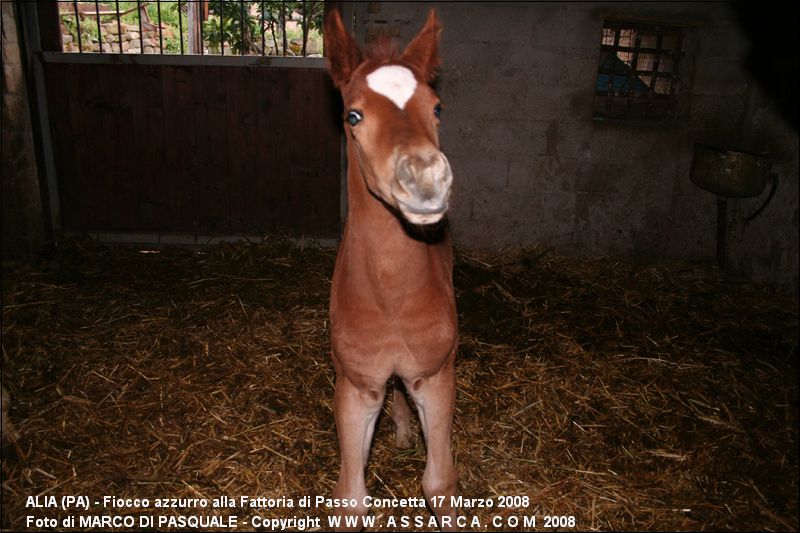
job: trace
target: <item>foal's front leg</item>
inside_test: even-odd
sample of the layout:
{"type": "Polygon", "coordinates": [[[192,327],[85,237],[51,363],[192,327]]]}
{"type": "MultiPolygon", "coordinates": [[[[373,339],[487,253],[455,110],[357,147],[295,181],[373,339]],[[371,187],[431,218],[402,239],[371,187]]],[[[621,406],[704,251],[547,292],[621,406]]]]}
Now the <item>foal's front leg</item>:
{"type": "Polygon", "coordinates": [[[406,383],[406,388],[417,407],[426,442],[427,454],[426,465],[422,480],[423,490],[429,505],[436,515],[441,531],[454,531],[458,529],[456,523],[456,511],[451,505],[451,498],[457,494],[457,474],[452,458],[450,446],[452,419],[455,401],[456,382],[454,362],[456,358],[452,354],[444,367],[435,375],[406,383]]]}
{"type": "MultiPolygon", "coordinates": [[[[352,516],[361,517],[366,515],[368,510],[362,503],[367,494],[365,480],[365,471],[375,425],[383,403],[385,387],[379,389],[358,388],[344,374],[337,375],[334,397],[334,414],[340,447],[341,461],[339,478],[332,496],[337,499],[354,499],[358,503],[355,508],[338,508],[336,514],[343,516],[352,516]]],[[[359,518],[359,525],[354,528],[341,527],[342,530],[362,530],[359,518]]]]}

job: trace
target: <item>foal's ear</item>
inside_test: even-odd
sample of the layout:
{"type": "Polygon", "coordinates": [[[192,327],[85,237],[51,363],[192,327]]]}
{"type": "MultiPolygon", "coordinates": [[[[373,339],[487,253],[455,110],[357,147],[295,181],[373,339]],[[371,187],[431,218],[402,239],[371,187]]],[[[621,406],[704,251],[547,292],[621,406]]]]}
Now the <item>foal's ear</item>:
{"type": "Polygon", "coordinates": [[[325,54],[328,60],[328,69],[335,85],[341,89],[349,80],[353,72],[363,60],[362,54],[356,42],[349,34],[344,26],[340,13],[337,9],[332,9],[326,17],[324,25],[324,44],[325,54]]]}
{"type": "Polygon", "coordinates": [[[438,45],[441,28],[434,9],[431,9],[426,22],[424,26],[414,39],[412,40],[403,52],[402,59],[416,68],[418,72],[427,82],[431,82],[436,76],[436,69],[439,65],[441,61],[438,52],[438,45]]]}

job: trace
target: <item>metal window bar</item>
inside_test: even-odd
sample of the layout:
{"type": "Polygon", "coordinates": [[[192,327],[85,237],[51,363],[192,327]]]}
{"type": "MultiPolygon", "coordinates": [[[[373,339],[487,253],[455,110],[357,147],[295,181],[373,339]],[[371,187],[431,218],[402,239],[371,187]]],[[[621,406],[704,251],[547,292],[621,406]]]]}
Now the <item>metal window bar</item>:
{"type": "MultiPolygon", "coordinates": [[[[185,55],[190,51],[205,55],[206,35],[202,14],[194,27],[184,23],[180,0],[165,0],[170,9],[178,8],[176,28],[164,26],[167,13],[163,12],[162,0],[123,2],[116,0],[112,3],[101,0],[72,0],[61,14],[67,21],[74,16],[75,26],[71,26],[77,33],[77,41],[64,51],[112,53],[169,54],[185,55]],[[134,24],[123,22],[122,17],[135,10],[139,38],[127,34],[134,24]],[[87,32],[86,19],[94,16],[97,30],[96,37],[87,32]],[[199,38],[200,50],[190,47],[188,52],[183,38],[199,38]],[[154,51],[155,29],[158,25],[158,52],[154,51]],[[170,39],[168,29],[178,34],[178,44],[170,39]],[[155,13],[148,14],[149,4],[155,4],[155,13]],[[90,45],[89,49],[83,46],[84,38],[90,45]],[[116,28],[110,25],[113,21],[116,16],[116,28]]],[[[287,56],[308,57],[310,51],[317,55],[316,47],[310,49],[311,28],[316,26],[322,3],[314,0],[303,0],[297,3],[298,18],[294,18],[294,10],[286,0],[274,3],[263,0],[221,0],[213,5],[213,16],[219,26],[219,54],[224,56],[226,47],[236,55],[287,56]],[[291,31],[302,31],[302,40],[292,41],[287,30],[291,27],[291,31]],[[254,32],[255,24],[260,24],[261,42],[259,48],[258,35],[254,32]],[[234,49],[240,47],[237,55],[234,49]],[[237,22],[241,28],[235,29],[237,22]]],[[[208,14],[208,4],[200,0],[186,0],[183,5],[201,6],[196,12],[208,14]]],[[[312,38],[317,43],[318,35],[312,38]]]]}
{"type": "Polygon", "coordinates": [[[307,52],[307,45],[309,30],[308,12],[308,8],[306,0],[302,0],[303,11],[302,28],[303,32],[302,39],[302,47],[301,56],[306,58],[307,52]]]}
{"type": "Polygon", "coordinates": [[[100,16],[99,1],[95,0],[96,17],[98,37],[99,51],[101,53],[103,53],[102,38],[100,16]]]}
{"type": "Polygon", "coordinates": [[[137,14],[139,34],[140,44],[140,54],[144,54],[144,35],[142,25],[142,11],[141,0],[137,0],[137,14]]]}
{"type": "Polygon", "coordinates": [[[264,0],[261,0],[260,5],[260,15],[261,49],[261,54],[262,56],[266,55],[266,43],[265,32],[266,34],[264,19],[265,19],[264,14],[265,11],[264,0]]]}
{"type": "Polygon", "coordinates": [[[286,4],[285,0],[281,0],[281,14],[282,36],[282,42],[283,46],[282,55],[285,57],[287,54],[288,43],[288,39],[286,31],[286,4]]]}
{"type": "Polygon", "coordinates": [[[82,44],[82,34],[80,24],[80,20],[77,0],[74,0],[73,2],[75,18],[79,53],[83,53],[82,44]]]}
{"type": "MultiPolygon", "coordinates": [[[[633,87],[635,81],[639,79],[637,72],[639,55],[641,46],[641,32],[635,32],[634,49],[631,61],[631,68],[628,75],[629,86],[633,87]]],[[[633,99],[629,97],[626,101],[626,114],[631,114],[633,103],[633,99]]]]}
{"type": "Polygon", "coordinates": [[[180,55],[184,55],[183,29],[182,16],[182,12],[180,2],[178,2],[177,7],[178,16],[179,22],[179,31],[180,55]]]}
{"type": "Polygon", "coordinates": [[[156,0],[157,6],[158,29],[159,33],[159,53],[163,55],[163,36],[162,19],[161,4],[161,0],[156,0]]]}
{"type": "MultiPolygon", "coordinates": [[[[612,69],[608,76],[607,94],[606,107],[607,111],[610,113],[613,107],[613,87],[615,75],[614,69],[612,69]]],[[[619,46],[620,31],[614,30],[614,36],[613,45],[615,48],[619,46]]]]}
{"type": "Polygon", "coordinates": [[[119,0],[115,0],[115,6],[117,23],[118,37],[119,49],[119,53],[122,54],[123,52],[122,35],[121,24],[120,11],[119,0]]]}
{"type": "MultiPolygon", "coordinates": [[[[678,68],[679,62],[683,55],[683,41],[685,36],[685,32],[680,32],[677,36],[675,48],[675,51],[672,55],[672,67],[671,69],[672,73],[676,73],[678,68]]],[[[676,77],[669,85],[669,98],[670,98],[668,107],[671,114],[674,114],[676,109],[676,94],[680,80],[676,77]]]]}
{"type": "Polygon", "coordinates": [[[240,55],[244,56],[245,44],[245,11],[244,0],[240,0],[240,55]]]}
{"type": "MultiPolygon", "coordinates": [[[[653,59],[651,71],[650,98],[652,98],[656,93],[659,78],[658,73],[659,66],[661,63],[661,54],[655,54],[653,59]]],[[[663,48],[663,33],[658,33],[656,43],[656,48],[660,50],[663,48]]]]}
{"type": "MultiPolygon", "coordinates": [[[[204,27],[202,19],[199,23],[200,39],[200,54],[204,56],[204,44],[205,40],[204,35],[204,27]]],[[[203,8],[202,4],[201,4],[199,13],[201,12],[203,8]]]]}

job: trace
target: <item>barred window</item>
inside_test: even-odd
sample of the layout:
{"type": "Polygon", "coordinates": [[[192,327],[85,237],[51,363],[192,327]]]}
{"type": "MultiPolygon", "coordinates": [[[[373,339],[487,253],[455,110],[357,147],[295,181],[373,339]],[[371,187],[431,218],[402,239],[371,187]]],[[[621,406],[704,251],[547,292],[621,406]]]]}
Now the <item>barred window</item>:
{"type": "Polygon", "coordinates": [[[58,1],[61,26],[62,46],[63,52],[129,54],[174,54],[321,57],[323,53],[323,42],[321,32],[324,9],[324,1],[303,1],[194,0],[80,1],[58,1]]]}
{"type": "Polygon", "coordinates": [[[685,27],[607,20],[604,25],[601,40],[601,55],[595,89],[594,117],[599,119],[642,120],[662,121],[674,118],[681,86],[678,70],[686,40],[686,31],[685,27]]]}

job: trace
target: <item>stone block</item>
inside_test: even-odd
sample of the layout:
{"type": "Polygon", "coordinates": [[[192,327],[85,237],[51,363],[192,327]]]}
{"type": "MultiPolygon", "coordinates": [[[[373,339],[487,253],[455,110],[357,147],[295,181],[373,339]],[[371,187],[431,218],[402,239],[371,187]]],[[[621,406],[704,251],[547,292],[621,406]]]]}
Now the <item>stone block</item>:
{"type": "Polygon", "coordinates": [[[744,95],[748,90],[749,86],[746,68],[740,58],[700,57],[696,60],[694,77],[690,90],[693,95],[744,95]]]}
{"type": "Polygon", "coordinates": [[[739,125],[746,108],[746,101],[744,96],[728,95],[692,95],[689,100],[689,121],[691,129],[704,130],[727,130],[734,131],[739,125]]]}

